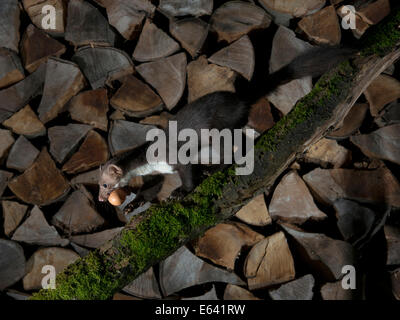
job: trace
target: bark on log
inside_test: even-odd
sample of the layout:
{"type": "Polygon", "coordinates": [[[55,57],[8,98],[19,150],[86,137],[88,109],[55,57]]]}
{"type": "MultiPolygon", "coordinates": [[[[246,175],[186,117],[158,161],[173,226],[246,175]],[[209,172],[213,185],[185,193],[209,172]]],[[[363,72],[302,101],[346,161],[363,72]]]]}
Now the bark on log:
{"type": "Polygon", "coordinates": [[[43,300],[62,299],[107,299],[156,263],[166,258],[188,241],[197,238],[211,227],[231,217],[243,205],[255,195],[268,190],[276,179],[296,157],[298,153],[304,151],[310,144],[323,136],[343,118],[361,94],[374,78],[400,57],[400,31],[397,27],[400,23],[400,10],[395,10],[391,18],[372,32],[365,41],[360,55],[341,64],[323,76],[309,95],[299,101],[295,108],[257,141],[254,156],[254,172],[250,175],[236,176],[232,167],[214,174],[203,181],[195,190],[180,201],[175,200],[152,206],[144,213],[134,217],[130,223],[109,242],[68,267],[65,271],[57,276],[56,290],[42,290],[31,298],[43,300]]]}
{"type": "Polygon", "coordinates": [[[18,111],[24,107],[28,104],[30,100],[42,94],[43,90],[43,85],[45,80],[46,72],[46,68],[47,64],[42,64],[35,72],[31,74],[23,80],[5,89],[0,91],[0,123],[6,120],[12,116],[18,111]]]}

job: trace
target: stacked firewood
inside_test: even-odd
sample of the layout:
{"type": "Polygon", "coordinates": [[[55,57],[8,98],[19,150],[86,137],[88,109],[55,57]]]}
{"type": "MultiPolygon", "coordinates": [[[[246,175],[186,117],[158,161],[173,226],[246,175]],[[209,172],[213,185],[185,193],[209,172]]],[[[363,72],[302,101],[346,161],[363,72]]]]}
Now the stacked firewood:
{"type": "MultiPolygon", "coordinates": [[[[185,104],[214,91],[230,91],[250,97],[253,89],[263,85],[259,80],[264,73],[276,71],[300,54],[315,46],[353,45],[367,30],[390,14],[390,0],[343,1],[339,0],[224,1],[220,0],[2,0],[0,8],[0,197],[2,217],[0,224],[0,292],[6,297],[24,299],[42,287],[42,266],[53,265],[58,272],[118,234],[132,216],[111,205],[98,203],[98,167],[112,157],[142,147],[146,142],[146,132],[155,127],[166,128],[168,122],[185,104]],[[355,29],[343,29],[342,20],[349,17],[348,5],[355,8],[355,29]]],[[[270,194],[260,194],[241,209],[232,220],[218,225],[142,275],[116,295],[114,299],[267,299],[282,300],[400,298],[400,183],[400,85],[398,68],[394,64],[369,86],[338,128],[334,128],[329,136],[317,142],[278,179],[270,194]]],[[[311,91],[315,79],[308,77],[286,83],[252,106],[247,126],[262,134],[293,109],[296,102],[311,91]]],[[[151,202],[163,201],[175,195],[182,183],[178,175],[135,179],[131,185],[145,191],[147,203],[135,203],[135,212],[146,210],[151,202]]]]}

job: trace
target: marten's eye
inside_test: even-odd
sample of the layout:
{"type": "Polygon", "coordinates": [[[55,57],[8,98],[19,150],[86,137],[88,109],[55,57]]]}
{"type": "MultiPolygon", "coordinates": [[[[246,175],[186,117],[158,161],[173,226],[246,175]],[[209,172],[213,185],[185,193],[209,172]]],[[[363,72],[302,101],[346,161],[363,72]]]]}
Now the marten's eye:
{"type": "Polygon", "coordinates": [[[106,188],[108,187],[107,184],[103,184],[103,187],[106,188]]]}

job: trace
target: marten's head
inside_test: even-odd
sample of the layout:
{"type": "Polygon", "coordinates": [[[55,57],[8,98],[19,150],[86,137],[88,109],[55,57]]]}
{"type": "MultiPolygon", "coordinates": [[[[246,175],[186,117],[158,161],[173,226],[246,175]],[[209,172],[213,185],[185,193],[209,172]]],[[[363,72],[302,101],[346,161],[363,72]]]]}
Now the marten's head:
{"type": "Polygon", "coordinates": [[[107,164],[100,168],[100,174],[98,182],[99,184],[99,192],[98,201],[104,202],[108,200],[108,198],[112,191],[116,189],[116,186],[120,181],[123,176],[123,170],[118,166],[114,164],[107,164]]]}

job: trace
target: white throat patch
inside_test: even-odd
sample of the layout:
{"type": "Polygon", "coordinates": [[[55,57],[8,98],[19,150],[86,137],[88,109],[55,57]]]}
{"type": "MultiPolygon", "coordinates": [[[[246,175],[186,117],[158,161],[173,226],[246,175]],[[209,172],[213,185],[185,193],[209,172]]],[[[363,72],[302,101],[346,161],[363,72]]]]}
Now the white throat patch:
{"type": "Polygon", "coordinates": [[[165,162],[156,162],[152,163],[147,163],[130,171],[126,173],[122,179],[121,178],[120,182],[115,185],[114,188],[118,188],[126,186],[129,183],[130,179],[136,176],[143,176],[148,175],[153,173],[166,174],[172,174],[176,172],[172,166],[165,162]]]}
{"type": "Polygon", "coordinates": [[[142,176],[154,173],[167,174],[171,174],[175,173],[175,172],[172,166],[165,162],[155,162],[151,163],[147,163],[144,165],[140,167],[138,167],[129,172],[130,175],[135,176],[142,176]]]}

